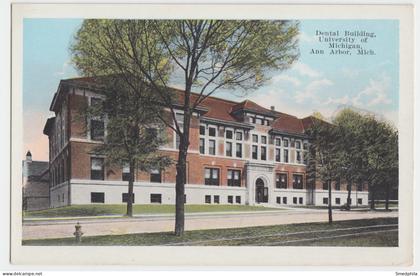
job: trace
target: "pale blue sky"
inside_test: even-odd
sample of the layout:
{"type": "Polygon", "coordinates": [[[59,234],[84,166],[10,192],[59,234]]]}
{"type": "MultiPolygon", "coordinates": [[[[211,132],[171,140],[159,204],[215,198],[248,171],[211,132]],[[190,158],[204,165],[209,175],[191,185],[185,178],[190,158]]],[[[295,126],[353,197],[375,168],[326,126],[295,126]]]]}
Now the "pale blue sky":
{"type": "MultiPolygon", "coordinates": [[[[349,105],[376,113],[395,123],[398,121],[398,77],[399,73],[398,44],[398,20],[303,20],[300,24],[300,59],[289,69],[282,72],[273,72],[273,77],[270,83],[256,91],[249,93],[246,97],[268,108],[273,105],[280,111],[301,117],[309,115],[317,110],[329,118],[342,105],[349,105]],[[369,38],[366,47],[374,50],[377,55],[329,55],[327,48],[324,44],[319,43],[315,34],[316,30],[323,31],[366,31],[376,33],[376,38],[369,38]],[[327,54],[321,55],[309,54],[312,48],[325,50],[327,54]]],[[[47,138],[42,133],[45,120],[52,115],[48,110],[53,95],[61,79],[76,77],[77,73],[70,63],[70,53],[68,49],[73,36],[82,22],[80,19],[24,19],[23,86],[24,126],[24,140],[25,150],[30,149],[37,160],[46,160],[48,156],[47,138]]],[[[234,96],[231,92],[223,91],[216,95],[222,97],[240,101],[245,98],[234,96]]]]}

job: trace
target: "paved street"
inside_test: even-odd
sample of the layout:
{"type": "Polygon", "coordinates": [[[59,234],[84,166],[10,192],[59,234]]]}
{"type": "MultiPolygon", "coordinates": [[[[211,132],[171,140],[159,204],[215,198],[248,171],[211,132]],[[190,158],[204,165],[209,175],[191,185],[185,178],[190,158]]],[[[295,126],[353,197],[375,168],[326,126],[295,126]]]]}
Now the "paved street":
{"type": "MultiPolygon", "coordinates": [[[[174,215],[149,215],[147,216],[141,216],[130,219],[124,218],[77,219],[33,220],[25,220],[23,226],[23,239],[33,239],[52,238],[73,237],[74,225],[79,221],[85,236],[108,235],[155,232],[172,231],[174,227],[174,215]]],[[[310,222],[326,222],[328,219],[327,210],[295,209],[266,212],[244,212],[235,214],[231,213],[208,214],[187,214],[185,224],[186,230],[215,229],[260,226],[288,224],[310,222]]],[[[386,217],[398,217],[398,211],[387,212],[354,211],[348,212],[333,210],[333,220],[345,220],[362,219],[386,217]]]]}

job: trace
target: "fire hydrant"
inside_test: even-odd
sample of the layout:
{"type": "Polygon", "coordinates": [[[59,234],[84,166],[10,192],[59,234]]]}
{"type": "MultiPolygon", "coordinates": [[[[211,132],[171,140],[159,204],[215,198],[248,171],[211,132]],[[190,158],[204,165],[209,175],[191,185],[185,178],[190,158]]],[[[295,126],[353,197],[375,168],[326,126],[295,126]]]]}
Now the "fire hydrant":
{"type": "Polygon", "coordinates": [[[76,239],[76,243],[80,243],[82,239],[83,232],[81,231],[81,227],[82,227],[79,223],[78,221],[77,224],[75,226],[75,232],[73,233],[76,239]]]}

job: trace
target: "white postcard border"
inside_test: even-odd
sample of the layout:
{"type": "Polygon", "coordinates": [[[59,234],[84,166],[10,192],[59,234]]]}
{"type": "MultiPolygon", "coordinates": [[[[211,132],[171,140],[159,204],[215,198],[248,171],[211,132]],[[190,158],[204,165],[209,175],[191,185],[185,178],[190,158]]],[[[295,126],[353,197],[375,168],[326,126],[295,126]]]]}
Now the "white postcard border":
{"type": "Polygon", "coordinates": [[[413,258],[413,164],[413,136],[414,130],[413,119],[414,91],[414,44],[413,7],[409,5],[230,5],[226,4],[204,5],[169,4],[163,5],[128,4],[12,4],[12,104],[11,205],[11,256],[13,264],[82,265],[101,265],[105,264],[163,266],[181,265],[186,266],[281,266],[321,265],[338,266],[348,265],[391,266],[411,265],[413,258]],[[399,231],[399,248],[313,247],[163,247],[157,246],[139,247],[102,246],[98,247],[86,246],[21,246],[22,222],[21,174],[22,140],[22,110],[23,18],[163,18],[178,19],[182,18],[277,19],[398,19],[400,23],[400,69],[399,143],[400,156],[399,231]]]}

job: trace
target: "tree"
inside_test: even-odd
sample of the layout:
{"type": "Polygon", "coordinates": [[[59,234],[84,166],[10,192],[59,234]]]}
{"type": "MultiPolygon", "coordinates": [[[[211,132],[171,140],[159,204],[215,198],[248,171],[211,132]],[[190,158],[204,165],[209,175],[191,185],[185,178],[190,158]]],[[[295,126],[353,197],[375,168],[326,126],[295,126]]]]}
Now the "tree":
{"type": "Polygon", "coordinates": [[[85,20],[77,34],[72,48],[76,66],[86,73],[98,73],[97,67],[101,67],[103,72],[134,76],[140,80],[146,82],[160,98],[160,102],[169,110],[170,118],[157,115],[166,125],[173,130],[179,138],[179,149],[176,167],[176,208],[175,235],[182,235],[184,231],[184,198],[186,178],[186,166],[190,137],[190,124],[192,115],[207,97],[222,89],[238,89],[244,92],[254,90],[266,83],[273,71],[281,71],[288,68],[298,57],[297,40],[298,22],[292,21],[221,20],[85,20]],[[180,96],[175,98],[170,85],[170,80],[175,80],[184,88],[180,96]],[[175,105],[182,111],[183,116],[176,116],[175,105]],[[199,93],[192,93],[193,89],[199,93]]]}
{"type": "Polygon", "coordinates": [[[126,214],[129,218],[133,216],[133,187],[136,169],[143,171],[148,171],[151,169],[162,169],[169,165],[172,161],[167,157],[162,155],[158,152],[159,146],[165,142],[165,138],[159,130],[163,128],[159,119],[154,115],[158,112],[162,112],[161,107],[154,104],[154,95],[144,83],[140,82],[133,86],[129,85],[118,76],[109,75],[107,77],[95,78],[101,87],[104,99],[88,107],[85,114],[98,120],[97,122],[102,122],[103,126],[99,129],[104,135],[103,144],[94,148],[93,152],[96,154],[106,156],[106,165],[122,167],[128,165],[129,169],[127,205],[127,210],[126,214]],[[105,127],[104,120],[106,123],[106,132],[105,127]]]}
{"type": "Polygon", "coordinates": [[[398,177],[398,133],[392,124],[385,121],[378,120],[372,115],[366,115],[365,118],[362,131],[362,135],[364,143],[363,152],[365,171],[364,173],[366,181],[369,185],[371,204],[370,208],[375,210],[375,201],[378,189],[384,188],[391,179],[395,181],[398,177]]]}
{"type": "Polygon", "coordinates": [[[351,193],[353,184],[356,183],[359,185],[363,184],[363,167],[362,156],[364,143],[361,134],[361,129],[363,122],[363,116],[349,108],[347,108],[340,111],[333,120],[333,122],[336,126],[339,133],[337,142],[339,162],[340,178],[345,179],[347,186],[347,208],[350,209],[351,203],[351,193]]]}
{"type": "Polygon", "coordinates": [[[375,116],[368,114],[362,114],[347,108],[338,113],[333,121],[337,128],[340,134],[337,141],[339,149],[339,165],[342,169],[340,175],[348,181],[348,203],[350,198],[351,188],[351,183],[355,182],[359,184],[368,183],[371,200],[371,209],[375,209],[375,199],[378,192],[382,190],[385,191],[385,197],[389,200],[389,189],[398,182],[398,134],[394,127],[389,123],[379,120],[375,116]]]}
{"type": "Polygon", "coordinates": [[[315,118],[312,126],[308,129],[306,134],[308,135],[310,144],[309,151],[309,158],[308,175],[314,183],[318,178],[322,183],[326,183],[328,187],[328,219],[330,225],[333,220],[332,215],[332,182],[338,180],[340,171],[339,154],[339,148],[337,142],[339,135],[337,128],[333,125],[315,118]]]}

